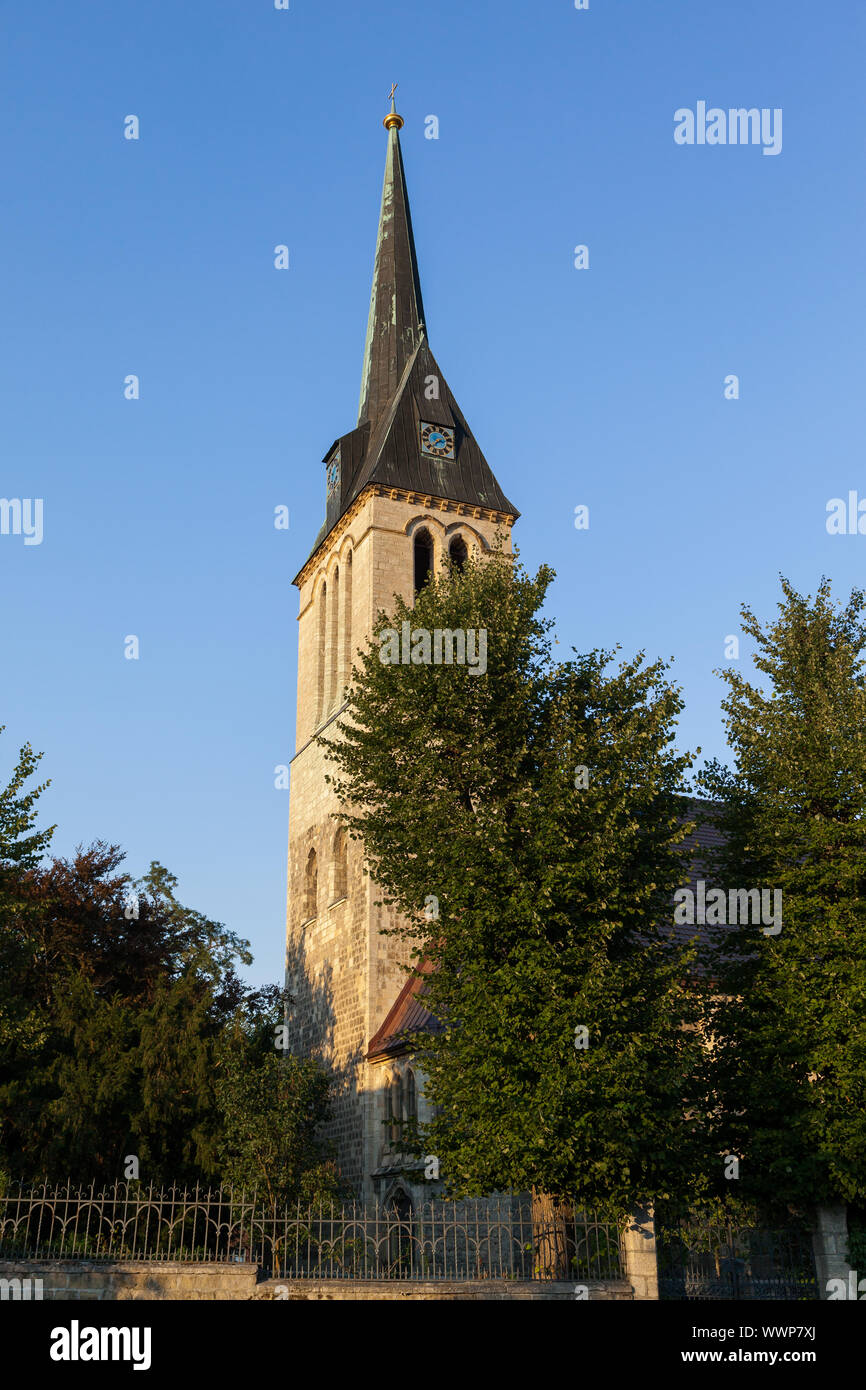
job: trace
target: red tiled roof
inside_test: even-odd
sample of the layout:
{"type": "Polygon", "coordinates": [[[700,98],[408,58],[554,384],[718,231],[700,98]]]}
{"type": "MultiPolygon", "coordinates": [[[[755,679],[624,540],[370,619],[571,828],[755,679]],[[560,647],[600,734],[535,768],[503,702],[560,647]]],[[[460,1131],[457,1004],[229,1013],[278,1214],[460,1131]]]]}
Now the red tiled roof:
{"type": "Polygon", "coordinates": [[[406,1037],[420,1031],[436,1032],[441,1031],[442,1025],[423,1004],[423,995],[426,991],[426,977],[433,971],[432,961],[424,960],[417,968],[419,973],[409,977],[380,1027],[371,1040],[365,1059],[371,1061],[401,1053],[407,1050],[406,1037]]]}

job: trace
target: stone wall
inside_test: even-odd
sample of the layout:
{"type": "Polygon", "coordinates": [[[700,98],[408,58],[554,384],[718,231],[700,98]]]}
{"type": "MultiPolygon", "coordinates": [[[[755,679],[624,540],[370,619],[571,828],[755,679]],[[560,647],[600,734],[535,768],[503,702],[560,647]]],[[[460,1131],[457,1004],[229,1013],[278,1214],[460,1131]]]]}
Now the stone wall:
{"type": "MultiPolygon", "coordinates": [[[[255,1264],[174,1261],[132,1262],[57,1261],[11,1262],[0,1262],[0,1280],[30,1279],[30,1298],[38,1297],[35,1281],[41,1280],[41,1301],[146,1300],[249,1300],[255,1296],[259,1267],[255,1264]]],[[[7,1290],[6,1297],[15,1298],[15,1292],[7,1290]]]]}
{"type": "MultiPolygon", "coordinates": [[[[630,1300],[635,1296],[630,1284],[620,1281],[593,1281],[581,1287],[572,1282],[521,1282],[506,1280],[408,1282],[365,1280],[268,1279],[257,1283],[258,1269],[255,1264],[164,1262],[126,1262],[46,1261],[25,1263],[0,1262],[0,1280],[30,1280],[22,1295],[32,1300],[40,1295],[37,1280],[41,1280],[42,1301],[184,1300],[265,1301],[449,1301],[453,1300],[492,1301],[512,1300],[521,1301],[630,1300]]],[[[4,1285],[6,1299],[22,1296],[4,1285]]]]}
{"type": "Polygon", "coordinates": [[[314,1280],[265,1281],[258,1286],[254,1295],[256,1299],[280,1301],[377,1300],[404,1301],[575,1301],[578,1296],[576,1290],[580,1287],[580,1296],[590,1301],[611,1300],[631,1300],[634,1295],[631,1285],[620,1281],[594,1281],[584,1286],[578,1286],[572,1282],[523,1282],[493,1279],[478,1281],[458,1281],[448,1280],[425,1282],[314,1280]]]}

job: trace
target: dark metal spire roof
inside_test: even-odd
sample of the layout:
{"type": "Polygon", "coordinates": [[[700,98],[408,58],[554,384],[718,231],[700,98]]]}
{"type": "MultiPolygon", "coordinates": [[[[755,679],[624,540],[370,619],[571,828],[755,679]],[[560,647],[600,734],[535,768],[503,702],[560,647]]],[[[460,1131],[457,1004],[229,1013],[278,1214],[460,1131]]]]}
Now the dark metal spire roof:
{"type": "Polygon", "coordinates": [[[369,420],[373,428],[395,394],[405,366],[425,331],[424,313],[399,134],[403,121],[393,109],[385,119],[388,135],[387,155],[362,374],[358,426],[369,420]]]}
{"type": "Polygon", "coordinates": [[[404,121],[395,111],[392,94],[392,109],[384,121],[389,137],[363,366],[358,427],[334,442],[326,457],[334,483],[328,490],[326,517],[313,545],[311,557],[354,500],[371,483],[421,492],[518,517],[518,513],[502,492],[431,353],[427,337],[406,183],[398,132],[404,121]],[[422,450],[421,425],[443,426],[453,432],[451,458],[434,457],[422,450]]]}
{"type": "Polygon", "coordinates": [[[520,515],[502,491],[457,404],[424,336],[404,368],[403,377],[376,428],[371,432],[362,464],[354,477],[344,476],[344,510],[370,482],[400,488],[513,515],[520,515]],[[454,459],[433,457],[422,450],[421,424],[443,425],[454,432],[454,459]]]}

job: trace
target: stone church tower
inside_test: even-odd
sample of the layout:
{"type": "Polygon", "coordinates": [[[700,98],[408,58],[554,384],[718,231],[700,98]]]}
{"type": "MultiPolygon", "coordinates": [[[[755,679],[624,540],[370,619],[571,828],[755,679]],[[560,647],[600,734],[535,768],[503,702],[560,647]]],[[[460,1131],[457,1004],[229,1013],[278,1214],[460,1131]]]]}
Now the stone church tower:
{"type": "Polygon", "coordinates": [[[408,600],[447,551],[455,557],[488,552],[498,531],[508,536],[518,514],[502,492],[435,361],[428,342],[399,135],[403,120],[392,108],[385,118],[387,153],[357,425],[334,441],[325,456],[326,519],[295,582],[300,592],[296,750],[291,765],[287,924],[287,986],[295,999],[289,1017],[292,1052],[319,1055],[335,1075],[336,1088],[331,1131],[345,1178],[360,1198],[398,1199],[399,1163],[389,1153],[387,1120],[423,1107],[422,1088],[398,1039],[418,990],[401,968],[406,945],[379,934],[389,914],[377,904],[380,892],[364,871],[361,845],[348,839],[334,817],[340,806],[325,779],[329,766],[315,737],[339,718],[356,649],[370,639],[377,610],[390,609],[396,592],[408,600]]]}

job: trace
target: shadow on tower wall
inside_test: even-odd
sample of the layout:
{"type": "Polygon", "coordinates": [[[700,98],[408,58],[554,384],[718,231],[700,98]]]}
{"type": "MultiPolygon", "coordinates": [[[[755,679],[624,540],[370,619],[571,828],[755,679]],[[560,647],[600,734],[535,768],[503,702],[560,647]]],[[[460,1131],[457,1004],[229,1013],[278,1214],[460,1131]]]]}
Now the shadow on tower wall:
{"type": "Polygon", "coordinates": [[[302,933],[287,943],[285,977],[288,996],[286,1018],[290,1054],[300,1058],[314,1057],[323,1063],[331,1079],[330,1117],[320,1136],[335,1145],[339,1170],[349,1196],[361,1192],[364,1174],[364,1088],[362,1074],[365,1053],[362,1017],[358,1017],[355,1039],[336,1038],[336,1009],[333,966],[330,961],[321,962],[315,970],[307,960],[306,934],[302,933]]]}

